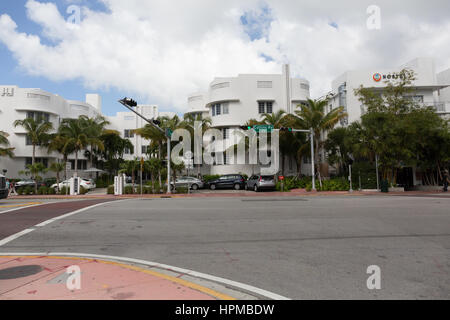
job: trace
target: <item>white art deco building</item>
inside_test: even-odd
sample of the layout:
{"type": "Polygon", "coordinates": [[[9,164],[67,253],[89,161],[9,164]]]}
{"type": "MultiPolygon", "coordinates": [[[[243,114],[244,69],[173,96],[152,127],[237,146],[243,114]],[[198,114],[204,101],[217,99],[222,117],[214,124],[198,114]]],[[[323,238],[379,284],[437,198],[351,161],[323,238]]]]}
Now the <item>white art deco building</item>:
{"type": "Polygon", "coordinates": [[[439,114],[445,115],[450,113],[450,69],[436,74],[435,63],[432,58],[417,58],[397,68],[385,69],[368,69],[348,71],[337,78],[332,82],[332,91],[329,96],[330,100],[329,110],[343,105],[349,116],[346,123],[350,123],[360,119],[361,115],[366,111],[365,108],[353,91],[361,86],[367,88],[372,88],[381,92],[386,86],[385,81],[394,80],[402,69],[409,69],[414,71],[416,79],[411,86],[413,90],[410,98],[425,106],[433,106],[439,114]]]}
{"type": "MultiPolygon", "coordinates": [[[[101,97],[96,94],[86,94],[86,102],[67,100],[56,94],[50,93],[40,89],[22,88],[15,86],[0,86],[0,130],[8,133],[10,145],[15,148],[14,153],[14,158],[0,157],[0,170],[7,169],[9,177],[14,178],[24,177],[19,175],[19,171],[25,170],[27,164],[31,164],[32,146],[26,137],[26,133],[22,127],[13,127],[14,120],[42,116],[52,123],[54,128],[58,128],[62,118],[77,118],[82,115],[93,117],[102,114],[102,104],[101,97]]],[[[131,130],[144,126],[143,121],[131,112],[120,112],[113,116],[106,116],[107,120],[111,123],[108,128],[119,131],[123,138],[129,138],[134,146],[134,150],[128,150],[123,159],[127,160],[142,156],[145,152],[149,142],[131,133],[131,130]]],[[[57,153],[48,153],[46,148],[36,148],[36,160],[43,163],[47,167],[61,156],[57,153]]],[[[143,113],[146,117],[150,118],[167,115],[172,117],[175,113],[158,113],[158,106],[150,105],[138,106],[138,111],[143,113]]],[[[82,171],[88,169],[89,164],[83,153],[79,152],[78,163],[79,175],[86,176],[82,171]]],[[[70,169],[67,176],[72,176],[75,165],[75,154],[69,157],[70,169]]]]}
{"type": "MultiPolygon", "coordinates": [[[[229,147],[236,142],[234,133],[250,119],[262,120],[264,113],[275,113],[281,110],[292,114],[299,104],[305,102],[310,97],[308,80],[298,78],[291,78],[289,65],[284,65],[281,74],[241,74],[236,77],[216,78],[211,82],[207,92],[193,93],[187,98],[191,114],[201,114],[205,117],[210,117],[212,121],[212,128],[220,130],[225,141],[222,148],[215,148],[215,155],[222,153],[218,158],[213,166],[203,166],[202,173],[215,174],[244,173],[248,175],[260,172],[262,166],[247,164],[237,164],[224,154],[229,147]]],[[[286,175],[295,175],[297,170],[294,159],[286,158],[284,166],[286,175]]],[[[305,174],[310,173],[310,165],[306,164],[301,167],[305,174]]],[[[204,141],[209,144],[212,141],[204,141]]],[[[280,171],[282,166],[280,163],[280,171]]]]}

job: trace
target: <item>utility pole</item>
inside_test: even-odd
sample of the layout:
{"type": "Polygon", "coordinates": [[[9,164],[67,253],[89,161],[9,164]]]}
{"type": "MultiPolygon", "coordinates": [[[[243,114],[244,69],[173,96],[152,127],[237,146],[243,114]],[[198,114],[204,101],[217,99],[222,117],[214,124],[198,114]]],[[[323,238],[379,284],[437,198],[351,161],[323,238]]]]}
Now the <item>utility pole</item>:
{"type": "Polygon", "coordinates": [[[170,166],[171,152],[170,148],[171,136],[171,132],[170,130],[166,130],[166,131],[159,127],[159,121],[155,120],[150,120],[145,117],[132,108],[137,107],[137,102],[134,100],[130,98],[125,98],[118,101],[121,104],[131,111],[144,120],[153,127],[155,128],[164,134],[167,138],[168,151],[167,170],[168,175],[167,188],[167,193],[169,194],[171,193],[170,186],[170,172],[171,168],[170,166]]]}

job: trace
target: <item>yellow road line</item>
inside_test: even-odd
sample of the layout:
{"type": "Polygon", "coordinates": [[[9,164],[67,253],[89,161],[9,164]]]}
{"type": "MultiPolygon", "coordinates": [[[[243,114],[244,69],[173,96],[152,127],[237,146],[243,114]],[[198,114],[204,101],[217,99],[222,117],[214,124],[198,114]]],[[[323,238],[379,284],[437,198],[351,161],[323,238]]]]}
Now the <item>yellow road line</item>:
{"type": "Polygon", "coordinates": [[[222,300],[238,300],[235,298],[227,295],[216,291],[211,289],[189,281],[154,271],[135,266],[125,264],[117,262],[97,259],[77,257],[70,257],[48,256],[1,256],[0,254],[0,258],[5,258],[14,259],[21,258],[34,259],[43,257],[47,258],[56,259],[77,260],[92,261],[119,266],[125,268],[136,271],[144,273],[160,278],[179,284],[204,293],[219,299],[222,300]]]}
{"type": "Polygon", "coordinates": [[[16,204],[12,205],[8,205],[0,206],[0,208],[7,208],[22,207],[31,205],[35,205],[42,204],[42,202],[27,202],[29,203],[16,204]]]}

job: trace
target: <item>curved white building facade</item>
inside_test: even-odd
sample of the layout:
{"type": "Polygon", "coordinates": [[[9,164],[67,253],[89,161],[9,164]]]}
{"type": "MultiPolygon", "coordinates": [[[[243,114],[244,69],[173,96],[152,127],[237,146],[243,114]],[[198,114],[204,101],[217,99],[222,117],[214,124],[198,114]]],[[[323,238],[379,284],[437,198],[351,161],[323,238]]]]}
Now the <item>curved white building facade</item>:
{"type": "MultiPolygon", "coordinates": [[[[32,151],[32,146],[27,140],[25,130],[21,127],[14,127],[13,122],[18,119],[23,119],[40,115],[52,123],[55,133],[63,118],[78,118],[81,114],[92,118],[102,114],[102,104],[101,97],[97,94],[86,94],[86,102],[67,100],[60,96],[40,89],[20,88],[16,86],[0,86],[0,130],[8,133],[10,145],[15,148],[14,153],[14,158],[0,157],[0,171],[6,168],[8,177],[15,178],[25,178],[18,172],[26,170],[26,165],[31,163],[32,151]]],[[[104,117],[111,123],[107,128],[119,131],[122,138],[128,138],[134,145],[133,150],[128,150],[124,155],[124,160],[130,160],[145,155],[149,142],[131,133],[130,131],[145,126],[143,120],[131,112],[120,112],[113,116],[104,117]]],[[[36,161],[41,162],[47,167],[62,156],[55,152],[49,154],[46,148],[36,147],[36,161]]],[[[159,113],[157,105],[140,105],[136,109],[148,118],[154,118],[165,115],[172,117],[175,113],[159,113]]],[[[82,172],[90,166],[83,152],[79,152],[78,157],[79,176],[89,176],[82,172]]],[[[68,171],[68,176],[73,176],[75,165],[75,155],[71,155],[68,159],[71,167],[68,171]]],[[[46,173],[47,178],[55,175],[52,173],[46,173]]]]}
{"type": "MultiPolygon", "coordinates": [[[[241,74],[236,77],[222,78],[215,78],[211,83],[207,92],[191,94],[188,98],[188,103],[191,110],[187,113],[198,114],[210,117],[212,121],[212,128],[220,130],[225,141],[224,145],[216,148],[214,153],[219,154],[214,165],[207,167],[208,173],[202,169],[202,173],[217,174],[244,173],[248,175],[259,173],[262,168],[258,165],[239,165],[233,162],[222,153],[236,142],[234,132],[251,119],[262,120],[264,113],[277,113],[280,109],[288,113],[293,113],[296,107],[310,97],[309,90],[309,82],[304,79],[290,77],[289,65],[285,65],[281,74],[241,74]]],[[[296,167],[294,159],[285,159],[285,174],[289,175],[296,174],[296,167]]],[[[309,171],[307,165],[302,167],[306,175],[309,171]]],[[[207,136],[205,143],[211,142],[207,136]]]]}
{"type": "MultiPolygon", "coordinates": [[[[53,124],[56,131],[62,119],[67,118],[77,118],[81,115],[85,115],[91,117],[101,114],[101,100],[99,96],[95,94],[90,94],[86,95],[86,102],[66,100],[60,96],[40,89],[20,88],[16,86],[0,86],[0,130],[8,132],[10,145],[15,148],[14,153],[14,158],[0,157],[0,170],[4,169],[8,170],[8,176],[14,178],[19,178],[19,171],[26,170],[26,165],[31,163],[32,151],[32,146],[27,139],[25,130],[19,126],[15,128],[13,124],[15,120],[30,117],[42,116],[53,124]]],[[[46,149],[37,147],[35,155],[38,162],[42,162],[47,167],[60,156],[56,153],[48,153],[46,149]]],[[[79,152],[79,168],[82,169],[87,167],[87,161],[83,154],[79,152]]],[[[75,156],[71,156],[69,159],[73,170],[75,165],[75,156]]],[[[72,174],[72,170],[68,170],[68,174],[72,174]]]]}

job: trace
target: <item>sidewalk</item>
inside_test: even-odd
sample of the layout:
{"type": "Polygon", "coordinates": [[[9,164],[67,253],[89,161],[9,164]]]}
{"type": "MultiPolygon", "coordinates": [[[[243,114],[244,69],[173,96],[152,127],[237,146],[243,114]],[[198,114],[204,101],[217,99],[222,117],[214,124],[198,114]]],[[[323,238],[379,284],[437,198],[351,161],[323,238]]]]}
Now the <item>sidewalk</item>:
{"type": "Polygon", "coordinates": [[[167,271],[113,261],[78,257],[56,256],[4,256],[0,255],[0,300],[142,300],[234,300],[239,294],[232,296],[215,290],[206,286],[183,279],[183,274],[168,275],[167,271]],[[72,265],[79,270],[79,278],[67,272],[72,265]],[[80,283],[79,289],[75,286],[80,283]]]}

